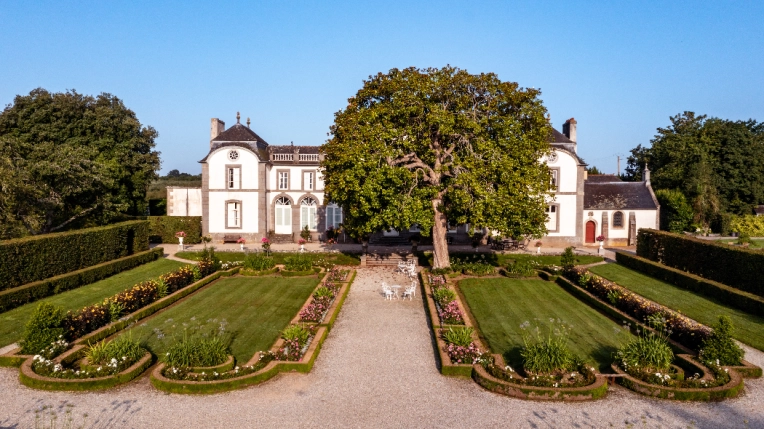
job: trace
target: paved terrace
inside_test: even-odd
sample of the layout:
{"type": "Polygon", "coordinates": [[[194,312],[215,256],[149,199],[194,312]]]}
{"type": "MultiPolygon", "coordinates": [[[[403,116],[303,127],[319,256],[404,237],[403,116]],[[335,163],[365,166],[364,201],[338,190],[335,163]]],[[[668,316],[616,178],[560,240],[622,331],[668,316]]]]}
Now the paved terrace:
{"type": "MultiPolygon", "coordinates": [[[[58,425],[63,423],[65,411],[70,407],[76,428],[83,423],[83,414],[87,412],[87,427],[183,428],[288,427],[459,427],[564,428],[606,428],[610,427],[689,428],[764,427],[764,380],[746,380],[746,393],[739,398],[719,403],[680,403],[647,399],[619,387],[612,388],[606,399],[594,402],[574,404],[523,401],[494,394],[484,390],[471,380],[445,377],[438,373],[433,343],[421,296],[412,301],[386,301],[379,293],[379,282],[406,284],[402,276],[398,277],[388,268],[361,268],[338,320],[310,374],[283,374],[261,385],[223,394],[200,396],[166,394],[151,388],[147,376],[115,390],[93,393],[41,392],[19,385],[17,369],[0,368],[0,428],[26,428],[35,426],[35,410],[48,405],[58,412],[58,425]]],[[[746,359],[764,366],[764,353],[749,350],[746,359]]]]}

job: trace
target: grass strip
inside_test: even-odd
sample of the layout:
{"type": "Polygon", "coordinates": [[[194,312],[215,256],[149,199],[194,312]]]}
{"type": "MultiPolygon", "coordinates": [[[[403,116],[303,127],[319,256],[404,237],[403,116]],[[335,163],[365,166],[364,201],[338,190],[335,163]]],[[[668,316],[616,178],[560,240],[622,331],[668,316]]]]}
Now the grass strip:
{"type": "Polygon", "coordinates": [[[103,280],[27,304],[4,313],[0,313],[0,345],[12,344],[20,339],[23,333],[24,326],[39,303],[46,302],[62,307],[64,311],[77,310],[83,307],[100,302],[104,299],[133,286],[137,283],[151,279],[174,270],[187,264],[167,259],[160,259],[132,269],[125,271],[103,280]]]}
{"type": "Polygon", "coordinates": [[[735,338],[742,342],[760,350],[764,350],[764,318],[756,316],[720,303],[714,300],[645,275],[617,264],[606,264],[593,267],[589,270],[636,293],[683,314],[703,324],[710,326],[716,323],[720,315],[726,315],[731,318],[735,327],[735,338]]]}
{"type": "Polygon", "coordinates": [[[501,354],[510,365],[520,367],[522,362],[520,354],[523,343],[520,325],[526,321],[533,323],[537,320],[543,325],[548,325],[550,319],[559,319],[572,326],[568,343],[571,351],[580,357],[596,364],[600,370],[610,372],[610,366],[613,361],[613,354],[627,334],[614,322],[569,294],[558,285],[549,281],[500,278],[468,279],[459,282],[459,287],[483,337],[493,353],[501,354]]]}
{"type": "Polygon", "coordinates": [[[231,353],[238,362],[247,362],[257,351],[269,349],[281,332],[308,298],[319,282],[315,277],[298,278],[260,277],[234,277],[220,280],[210,287],[205,289],[131,329],[133,337],[157,356],[161,356],[176,339],[182,338],[185,329],[196,323],[219,324],[224,318],[227,323],[226,330],[234,336],[231,345],[231,353]]]}

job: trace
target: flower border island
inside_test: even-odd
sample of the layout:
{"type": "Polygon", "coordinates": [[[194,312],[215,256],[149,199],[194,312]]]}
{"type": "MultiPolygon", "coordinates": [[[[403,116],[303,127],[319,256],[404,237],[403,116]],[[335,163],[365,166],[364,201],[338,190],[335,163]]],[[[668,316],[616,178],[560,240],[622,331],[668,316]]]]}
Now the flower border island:
{"type": "MultiPolygon", "coordinates": [[[[576,387],[551,387],[535,386],[524,384],[525,378],[515,373],[501,380],[490,373],[486,367],[504,368],[504,361],[500,355],[484,353],[477,359],[479,363],[469,364],[453,363],[447,351],[448,345],[441,335],[442,330],[453,328],[474,328],[474,327],[457,292],[453,301],[461,313],[463,324],[455,325],[442,323],[433,294],[436,289],[443,288],[454,289],[445,275],[435,275],[422,271],[420,275],[423,293],[427,300],[427,307],[433,329],[441,365],[440,373],[447,376],[470,377],[479,385],[492,392],[521,399],[540,400],[573,401],[581,401],[598,399],[604,397],[607,393],[607,379],[595,370],[590,368],[592,382],[586,386],[576,387]]],[[[472,331],[472,343],[479,349],[485,350],[476,332],[472,331]]]]}
{"type": "MultiPolygon", "coordinates": [[[[309,344],[303,354],[296,361],[290,360],[283,356],[285,341],[280,337],[267,353],[258,352],[242,367],[237,366],[226,372],[218,373],[215,379],[173,379],[165,376],[166,365],[161,363],[153,370],[150,377],[152,385],[156,388],[169,393],[206,394],[223,392],[258,384],[272,378],[281,372],[310,372],[324,342],[340,311],[355,277],[355,270],[336,267],[325,275],[321,283],[314,289],[314,293],[321,288],[328,288],[327,283],[341,285],[336,293],[330,306],[319,323],[307,324],[313,332],[309,344]],[[334,272],[349,271],[342,277],[346,282],[331,281],[332,278],[338,278],[334,272]]],[[[313,303],[314,297],[312,293],[291,323],[299,322],[301,312],[313,303]]],[[[198,373],[200,369],[196,368],[191,370],[198,373]]]]}
{"type": "MultiPolygon", "coordinates": [[[[114,387],[132,380],[142,374],[153,363],[152,355],[148,353],[128,368],[118,373],[103,377],[87,378],[58,378],[41,375],[34,372],[33,366],[36,356],[20,354],[21,349],[17,348],[0,357],[0,366],[7,366],[20,367],[20,382],[28,387],[44,390],[70,391],[99,390],[114,387]]],[[[134,322],[141,320],[171,305],[204,287],[221,277],[234,275],[238,272],[238,268],[234,268],[228,271],[219,271],[213,272],[195,282],[185,284],[179,283],[176,291],[156,300],[117,320],[85,334],[74,340],[72,344],[66,344],[67,350],[52,359],[53,364],[70,365],[82,357],[86,349],[87,344],[100,341],[124,329],[134,322]]],[[[187,267],[182,267],[177,271],[192,270],[187,267]]]]}
{"type": "Polygon", "coordinates": [[[689,369],[700,376],[698,380],[706,380],[711,384],[707,387],[678,387],[648,383],[629,374],[615,363],[611,366],[618,376],[615,380],[621,385],[639,394],[658,398],[691,401],[716,401],[737,397],[744,388],[744,378],[758,378],[762,376],[762,369],[744,360],[740,366],[723,366],[717,367],[718,372],[722,370],[729,376],[729,381],[721,385],[712,383],[717,380],[712,370],[698,361],[694,355],[699,346],[698,337],[704,337],[710,334],[711,329],[664,306],[641,296],[590,272],[583,268],[573,268],[557,279],[557,283],[576,297],[614,320],[624,320],[629,322],[634,330],[654,331],[651,327],[636,318],[644,314],[649,315],[662,314],[669,323],[674,335],[668,340],[673,349],[681,351],[676,357],[681,368],[686,371],[689,369]],[[616,291],[621,298],[625,298],[623,310],[605,299],[607,294],[616,291]],[[627,305],[632,302],[639,305],[627,305]]]}

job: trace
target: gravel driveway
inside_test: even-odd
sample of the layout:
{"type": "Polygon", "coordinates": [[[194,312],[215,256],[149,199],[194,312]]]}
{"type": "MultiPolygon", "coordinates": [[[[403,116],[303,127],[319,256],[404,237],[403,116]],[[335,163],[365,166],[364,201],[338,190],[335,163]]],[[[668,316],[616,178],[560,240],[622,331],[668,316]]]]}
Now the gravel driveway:
{"type": "MultiPolygon", "coordinates": [[[[746,392],[741,397],[719,403],[680,403],[646,399],[620,387],[613,387],[606,399],[589,403],[573,404],[523,401],[489,393],[470,380],[444,377],[437,372],[435,355],[421,297],[411,301],[387,301],[378,293],[381,280],[406,285],[404,277],[394,275],[391,269],[361,268],[341,314],[310,374],[283,374],[259,386],[223,394],[200,396],[166,394],[151,388],[147,375],[121,388],[99,393],[62,393],[31,390],[18,384],[18,369],[0,368],[0,428],[26,428],[35,426],[35,411],[47,406],[44,427],[49,427],[51,410],[57,414],[56,427],[62,427],[69,409],[75,428],[86,422],[86,427],[187,428],[291,427],[442,427],[581,428],[635,427],[666,428],[764,428],[764,380],[746,380],[746,392]]],[[[747,360],[764,366],[764,353],[748,349],[747,360]]]]}

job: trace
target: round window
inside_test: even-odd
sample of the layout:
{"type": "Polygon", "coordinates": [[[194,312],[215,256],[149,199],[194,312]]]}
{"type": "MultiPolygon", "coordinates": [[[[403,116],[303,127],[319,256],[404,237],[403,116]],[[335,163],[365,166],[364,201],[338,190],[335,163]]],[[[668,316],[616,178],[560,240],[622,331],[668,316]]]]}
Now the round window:
{"type": "Polygon", "coordinates": [[[548,154],[547,160],[549,163],[553,163],[557,161],[558,157],[557,153],[556,152],[552,152],[549,156],[548,154]]]}
{"type": "Polygon", "coordinates": [[[237,160],[239,156],[238,152],[235,150],[231,150],[228,154],[228,158],[231,160],[237,160]]]}

